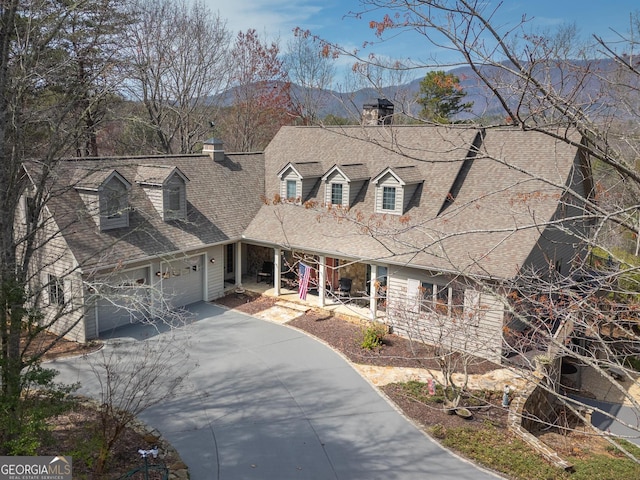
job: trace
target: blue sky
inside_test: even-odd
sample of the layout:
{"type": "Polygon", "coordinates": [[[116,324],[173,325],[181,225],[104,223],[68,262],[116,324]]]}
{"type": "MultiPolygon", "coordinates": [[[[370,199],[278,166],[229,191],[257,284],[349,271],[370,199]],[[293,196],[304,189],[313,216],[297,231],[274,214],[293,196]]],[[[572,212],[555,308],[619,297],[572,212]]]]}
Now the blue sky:
{"type": "MultiPolygon", "coordinates": [[[[204,0],[211,10],[219,12],[232,32],[253,28],[266,38],[279,38],[281,46],[285,45],[295,27],[307,29],[325,39],[352,48],[358,48],[366,41],[374,41],[375,37],[369,26],[369,20],[380,20],[385,12],[381,11],[364,14],[361,19],[349,18],[348,13],[362,11],[360,0],[204,0]]],[[[502,23],[516,24],[524,14],[533,19],[530,25],[534,29],[552,28],[569,23],[575,23],[580,33],[586,37],[594,33],[610,41],[617,39],[611,29],[624,33],[629,30],[630,13],[640,11],[640,4],[635,0],[504,0],[497,19],[502,23]]],[[[372,48],[376,53],[400,59],[408,56],[425,58],[428,53],[425,41],[412,34],[405,34],[372,48]]],[[[486,0],[497,5],[497,0],[486,0]]]]}

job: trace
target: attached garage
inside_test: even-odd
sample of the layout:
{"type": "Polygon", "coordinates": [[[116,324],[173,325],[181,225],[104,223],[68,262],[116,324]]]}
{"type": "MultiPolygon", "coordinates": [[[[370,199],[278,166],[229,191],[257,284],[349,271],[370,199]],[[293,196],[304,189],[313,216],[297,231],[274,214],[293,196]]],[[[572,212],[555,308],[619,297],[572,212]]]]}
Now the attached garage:
{"type": "Polygon", "coordinates": [[[203,272],[204,256],[200,255],[192,257],[185,257],[167,262],[162,262],[159,268],[143,267],[113,274],[103,277],[102,281],[96,282],[95,287],[99,294],[96,310],[98,335],[124,325],[158,317],[162,310],[182,307],[202,300],[204,288],[203,272]],[[162,301],[158,300],[158,292],[162,292],[162,301]]]}
{"type": "Polygon", "coordinates": [[[97,302],[97,325],[98,333],[103,333],[124,325],[137,322],[149,311],[148,304],[149,267],[141,268],[113,274],[96,283],[96,289],[100,292],[100,297],[97,302]]]}
{"type": "Polygon", "coordinates": [[[177,308],[203,300],[203,290],[204,286],[203,277],[203,255],[198,256],[178,259],[170,262],[163,262],[161,268],[162,275],[161,287],[164,299],[172,307],[177,308]]]}

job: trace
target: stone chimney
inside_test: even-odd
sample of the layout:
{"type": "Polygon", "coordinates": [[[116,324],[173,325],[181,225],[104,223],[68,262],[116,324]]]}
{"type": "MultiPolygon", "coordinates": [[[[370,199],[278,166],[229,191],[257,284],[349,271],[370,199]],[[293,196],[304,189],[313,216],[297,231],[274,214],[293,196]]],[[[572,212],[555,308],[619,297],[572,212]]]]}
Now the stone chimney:
{"type": "Polygon", "coordinates": [[[203,142],[203,146],[202,153],[207,154],[216,162],[220,162],[224,161],[225,156],[223,146],[223,142],[219,139],[215,138],[211,138],[203,142]]]}
{"type": "Polygon", "coordinates": [[[385,99],[377,99],[377,100],[363,105],[362,120],[363,125],[391,125],[394,111],[394,107],[393,103],[385,99]]]}

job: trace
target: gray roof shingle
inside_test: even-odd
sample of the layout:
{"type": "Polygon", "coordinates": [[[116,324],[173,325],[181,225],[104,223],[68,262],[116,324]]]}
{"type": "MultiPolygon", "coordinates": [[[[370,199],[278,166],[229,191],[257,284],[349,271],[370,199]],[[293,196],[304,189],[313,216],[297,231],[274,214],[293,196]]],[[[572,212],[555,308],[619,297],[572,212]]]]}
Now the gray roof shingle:
{"type": "MultiPolygon", "coordinates": [[[[223,162],[215,162],[207,155],[119,158],[61,161],[56,170],[55,182],[50,185],[52,196],[48,206],[59,226],[66,241],[81,265],[110,265],[144,259],[153,256],[194,249],[218,243],[240,240],[245,229],[262,204],[261,194],[264,190],[264,158],[262,154],[227,154],[223,162]],[[72,181],[80,170],[93,181],[115,169],[132,184],[129,194],[130,212],[129,227],[101,232],[86,212],[84,204],[72,181]],[[187,194],[187,221],[163,221],[140,185],[135,182],[139,172],[150,173],[170,172],[176,167],[190,179],[187,194]]],[[[37,167],[26,164],[30,174],[37,176],[37,167]]]]}
{"type": "MultiPolygon", "coordinates": [[[[247,239],[340,257],[374,260],[396,264],[408,263],[421,268],[473,273],[508,279],[516,275],[541,238],[540,225],[546,223],[556,214],[560,197],[573,177],[574,167],[582,161],[577,148],[543,133],[508,128],[488,130],[478,150],[479,131],[472,128],[437,126],[386,126],[382,127],[284,127],[265,151],[266,197],[277,191],[279,179],[275,173],[291,159],[320,159],[326,169],[349,162],[366,164],[370,172],[381,172],[386,168],[403,171],[402,166],[411,165],[412,172],[406,180],[424,182],[418,197],[403,216],[374,214],[374,185],[368,184],[363,200],[347,212],[282,204],[263,205],[245,233],[247,239]],[[454,202],[447,201],[452,192],[457,193],[454,202]]],[[[323,205],[320,191],[314,204],[323,205]]]]}

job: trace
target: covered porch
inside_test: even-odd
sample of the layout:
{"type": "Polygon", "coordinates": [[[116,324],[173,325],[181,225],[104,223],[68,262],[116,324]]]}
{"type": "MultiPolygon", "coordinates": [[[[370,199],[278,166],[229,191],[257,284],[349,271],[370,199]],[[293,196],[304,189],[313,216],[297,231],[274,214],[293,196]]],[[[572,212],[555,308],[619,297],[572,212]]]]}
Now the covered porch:
{"type": "Polygon", "coordinates": [[[277,293],[273,283],[262,281],[258,282],[255,274],[246,274],[242,276],[242,282],[240,287],[231,282],[225,283],[225,294],[233,294],[237,291],[251,292],[267,296],[276,297],[284,302],[292,303],[311,308],[320,308],[338,315],[363,319],[370,320],[374,318],[380,320],[385,317],[385,312],[380,309],[376,310],[375,318],[370,308],[370,299],[367,297],[338,298],[331,294],[325,296],[324,302],[322,302],[316,289],[311,289],[307,294],[306,299],[301,299],[297,288],[291,288],[281,287],[277,293]]]}
{"type": "Polygon", "coordinates": [[[239,289],[279,298],[285,301],[336,312],[341,314],[374,320],[385,317],[387,269],[385,266],[331,257],[319,254],[281,249],[276,247],[236,242],[226,246],[224,258],[225,271],[224,280],[224,293],[231,293],[239,289]],[[306,294],[300,296],[300,289],[306,294]]]}

